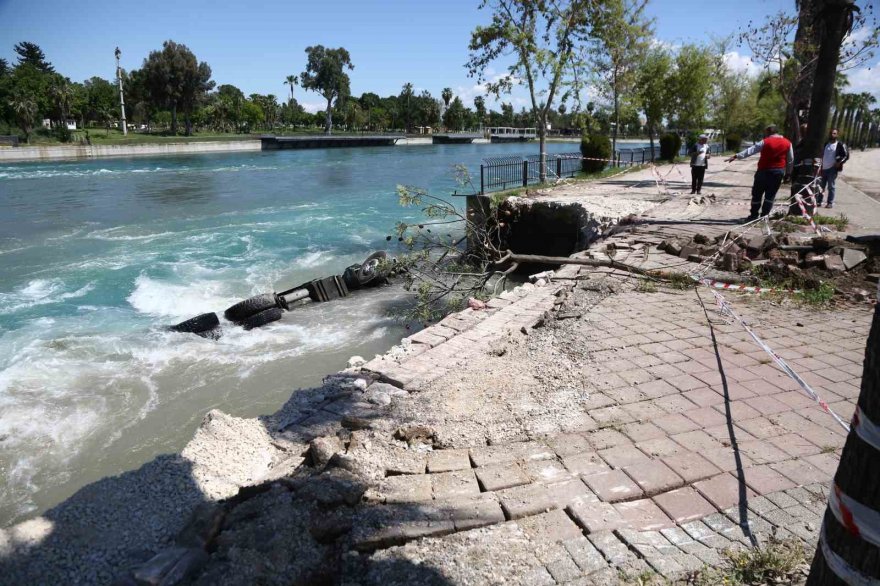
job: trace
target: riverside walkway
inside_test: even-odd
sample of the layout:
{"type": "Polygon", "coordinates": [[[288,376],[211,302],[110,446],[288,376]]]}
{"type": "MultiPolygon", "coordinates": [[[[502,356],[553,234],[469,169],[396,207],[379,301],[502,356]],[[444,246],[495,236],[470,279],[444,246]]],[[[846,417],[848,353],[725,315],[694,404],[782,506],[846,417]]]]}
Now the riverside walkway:
{"type": "MultiPolygon", "coordinates": [[[[98,565],[95,576],[113,575],[126,584],[145,583],[150,576],[185,576],[198,584],[306,584],[324,581],[346,584],[643,584],[653,580],[678,581],[727,564],[727,552],[785,539],[804,544],[808,559],[817,542],[828,487],[845,439],[845,431],[799,389],[737,323],[717,313],[710,290],[647,286],[623,272],[566,264],[543,286],[525,285],[489,302],[486,310],[465,310],[411,336],[391,352],[327,378],[322,388],[297,391],[279,413],[257,420],[238,420],[213,411],[183,454],[200,495],[187,499],[140,543],[154,557],[110,556],[111,544],[82,516],[101,507],[85,495],[56,514],[54,524],[39,538],[19,527],[0,534],[0,580],[64,577],[98,565]],[[70,558],[61,564],[49,558],[60,550],[70,558]],[[206,435],[223,441],[205,445],[206,435]],[[240,463],[232,476],[228,462],[240,463]]],[[[701,202],[673,193],[689,186],[686,167],[660,168],[668,187],[659,190],[651,170],[638,171],[596,183],[567,185],[534,195],[536,200],[571,201],[602,214],[626,198],[645,222],[598,243],[578,256],[607,256],[646,268],[674,266],[684,272],[697,266],[656,249],[669,236],[720,235],[746,214],[754,161],[711,166],[701,202]]],[[[872,306],[842,302],[822,310],[726,292],[732,306],[845,420],[851,418],[858,392],[872,306]]],[[[869,233],[880,227],[880,206],[854,187],[842,185],[835,213],[851,217],[850,232],[869,233]]],[[[850,164],[877,165],[878,151],[856,154],[850,164]]],[[[137,542],[137,521],[125,537],[137,542]]]]}

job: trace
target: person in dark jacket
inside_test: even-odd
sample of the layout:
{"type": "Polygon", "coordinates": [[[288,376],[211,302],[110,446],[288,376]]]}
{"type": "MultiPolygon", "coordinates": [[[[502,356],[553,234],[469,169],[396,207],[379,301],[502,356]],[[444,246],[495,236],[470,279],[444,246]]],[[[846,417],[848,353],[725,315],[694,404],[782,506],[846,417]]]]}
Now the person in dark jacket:
{"type": "MultiPolygon", "coordinates": [[[[823,190],[827,189],[828,198],[826,208],[833,208],[836,190],[836,180],[838,173],[842,171],[843,165],[849,158],[849,150],[843,142],[838,140],[838,129],[831,129],[828,140],[823,149],[821,174],[820,182],[823,190]]],[[[823,201],[823,194],[821,191],[816,197],[817,207],[822,205],[823,201]]]]}
{"type": "Polygon", "coordinates": [[[692,187],[691,194],[700,194],[706,170],[708,166],[709,153],[708,136],[702,133],[697,142],[689,149],[692,180],[692,187]]]}
{"type": "Polygon", "coordinates": [[[761,216],[769,215],[774,203],[777,192],[785,177],[790,177],[793,165],[793,148],[790,141],[778,133],[776,125],[770,125],[765,128],[763,140],[729,158],[725,162],[731,162],[736,159],[743,159],[760,152],[760,157],[757,165],[758,169],[755,174],[751,196],[751,207],[750,214],[745,221],[752,221],[761,216]]]}

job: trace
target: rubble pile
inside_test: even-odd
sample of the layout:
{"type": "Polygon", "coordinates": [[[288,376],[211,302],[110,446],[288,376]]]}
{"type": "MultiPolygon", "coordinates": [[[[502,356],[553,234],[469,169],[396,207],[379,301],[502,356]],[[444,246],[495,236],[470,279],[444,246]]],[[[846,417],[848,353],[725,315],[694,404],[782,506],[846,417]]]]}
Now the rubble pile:
{"type": "Polygon", "coordinates": [[[857,300],[866,300],[880,279],[880,254],[873,239],[848,236],[844,239],[836,235],[813,236],[801,233],[775,233],[767,234],[763,233],[738,236],[728,233],[712,238],[697,233],[692,239],[680,238],[669,238],[660,243],[659,248],[668,254],[696,263],[708,263],[722,271],[740,274],[744,277],[770,277],[777,281],[786,281],[810,289],[815,288],[823,281],[831,281],[839,292],[850,291],[857,300]]]}

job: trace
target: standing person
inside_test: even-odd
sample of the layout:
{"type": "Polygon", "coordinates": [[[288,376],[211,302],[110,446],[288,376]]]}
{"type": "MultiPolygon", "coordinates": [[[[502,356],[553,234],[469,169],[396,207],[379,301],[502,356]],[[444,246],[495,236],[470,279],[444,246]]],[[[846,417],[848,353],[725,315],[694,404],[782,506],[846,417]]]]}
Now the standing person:
{"type": "MultiPolygon", "coordinates": [[[[821,178],[820,180],[823,191],[827,189],[828,197],[826,208],[833,208],[836,191],[836,180],[838,173],[842,171],[843,165],[849,158],[849,149],[842,141],[838,141],[838,129],[831,129],[828,142],[824,145],[822,160],[821,178]]],[[[823,192],[819,192],[816,197],[817,207],[821,206],[823,201],[823,192]]]]}
{"type": "Polygon", "coordinates": [[[794,156],[791,142],[779,134],[776,125],[768,125],[764,131],[764,139],[726,160],[729,163],[736,159],[744,159],[756,153],[760,154],[752,189],[750,214],[745,221],[752,221],[761,216],[769,215],[774,203],[777,192],[783,180],[791,174],[794,156]]]}
{"type": "Polygon", "coordinates": [[[709,153],[708,138],[707,134],[701,134],[697,143],[690,148],[689,153],[691,156],[690,162],[692,179],[692,189],[691,194],[700,194],[706,170],[708,166],[709,153]]]}

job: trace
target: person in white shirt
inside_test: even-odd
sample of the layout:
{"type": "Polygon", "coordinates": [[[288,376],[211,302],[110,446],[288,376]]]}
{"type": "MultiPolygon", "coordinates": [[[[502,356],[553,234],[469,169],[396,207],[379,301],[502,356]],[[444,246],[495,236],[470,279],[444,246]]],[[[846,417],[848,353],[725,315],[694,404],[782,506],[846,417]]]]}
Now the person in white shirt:
{"type": "MultiPolygon", "coordinates": [[[[826,208],[833,208],[836,190],[836,180],[838,173],[842,171],[843,165],[849,158],[849,150],[843,142],[838,140],[838,129],[831,129],[828,142],[824,146],[822,158],[822,167],[820,181],[823,190],[827,190],[828,197],[827,201],[826,208]]],[[[822,205],[823,201],[823,193],[820,192],[816,197],[817,207],[822,205]]]]}
{"type": "Polygon", "coordinates": [[[708,136],[702,133],[699,137],[698,142],[691,147],[689,152],[691,156],[690,162],[692,178],[692,189],[691,194],[700,194],[706,170],[708,166],[709,153],[708,136]]]}

